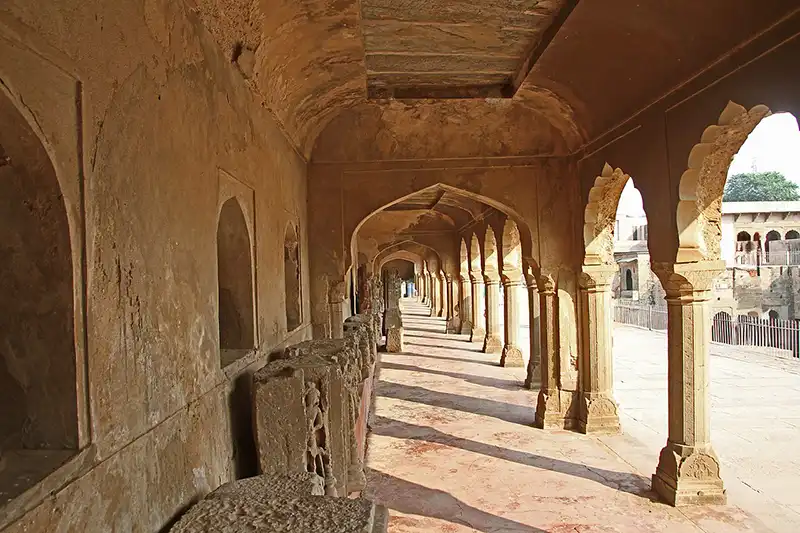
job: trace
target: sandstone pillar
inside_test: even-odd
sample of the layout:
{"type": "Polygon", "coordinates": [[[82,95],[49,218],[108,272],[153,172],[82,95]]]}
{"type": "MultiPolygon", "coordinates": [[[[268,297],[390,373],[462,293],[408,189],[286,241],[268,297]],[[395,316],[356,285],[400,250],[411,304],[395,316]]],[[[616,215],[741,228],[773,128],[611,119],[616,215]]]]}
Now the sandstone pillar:
{"type": "Polygon", "coordinates": [[[658,467],[652,479],[653,489],[668,503],[675,506],[693,504],[725,504],[726,497],[720,473],[719,461],[711,445],[710,432],[709,373],[709,345],[711,338],[711,302],[713,279],[725,269],[722,261],[705,261],[696,263],[676,264],[653,263],[653,269],[662,281],[668,305],[668,440],[661,452],[658,467]]]}
{"type": "Polygon", "coordinates": [[[472,300],[472,321],[473,325],[471,335],[470,342],[484,342],[486,333],[485,328],[485,299],[486,293],[484,281],[481,275],[473,275],[471,280],[472,300]]]}
{"type": "Polygon", "coordinates": [[[581,432],[589,434],[615,434],[620,432],[620,426],[617,405],[613,397],[612,313],[611,290],[611,283],[618,268],[614,265],[584,266],[580,281],[581,305],[583,316],[582,325],[582,359],[581,377],[582,387],[579,420],[579,428],[581,432]]]}
{"type": "Polygon", "coordinates": [[[438,292],[439,299],[437,311],[437,316],[447,318],[447,285],[446,278],[441,274],[437,277],[438,281],[439,293],[438,292]]]}
{"type": "Polygon", "coordinates": [[[530,358],[528,363],[525,387],[529,389],[538,389],[541,385],[541,344],[542,340],[541,336],[540,319],[540,301],[538,285],[534,276],[529,273],[526,277],[526,287],[527,291],[529,308],[530,358]]]}
{"type": "Polygon", "coordinates": [[[344,318],[342,306],[344,301],[345,285],[344,281],[338,281],[329,287],[329,312],[331,324],[331,338],[335,339],[339,339],[343,338],[344,332],[344,318]]]}
{"type": "Polygon", "coordinates": [[[485,278],[486,282],[486,333],[483,348],[483,353],[498,353],[502,352],[503,346],[503,342],[500,337],[499,311],[500,297],[500,282],[499,277],[491,277],[487,275],[485,278]]]}
{"type": "Polygon", "coordinates": [[[536,427],[546,429],[567,429],[569,425],[562,408],[559,385],[560,366],[559,361],[559,336],[557,327],[558,305],[555,281],[549,276],[543,276],[539,285],[540,289],[540,323],[541,345],[541,386],[537,403],[535,422],[536,427]]]}
{"type": "Polygon", "coordinates": [[[446,333],[454,333],[458,331],[456,322],[457,322],[455,298],[456,294],[456,289],[454,280],[448,276],[445,279],[446,307],[446,333]]]}
{"type": "Polygon", "coordinates": [[[460,329],[460,334],[467,334],[471,335],[473,324],[472,320],[473,316],[472,307],[472,298],[471,283],[467,274],[462,273],[459,279],[459,291],[461,311],[460,316],[461,320],[460,329]]]}
{"type": "Polygon", "coordinates": [[[503,284],[504,288],[504,342],[500,364],[504,367],[524,367],[524,361],[519,342],[520,319],[519,314],[520,295],[523,289],[523,285],[521,279],[514,279],[504,278],[503,284]]]}

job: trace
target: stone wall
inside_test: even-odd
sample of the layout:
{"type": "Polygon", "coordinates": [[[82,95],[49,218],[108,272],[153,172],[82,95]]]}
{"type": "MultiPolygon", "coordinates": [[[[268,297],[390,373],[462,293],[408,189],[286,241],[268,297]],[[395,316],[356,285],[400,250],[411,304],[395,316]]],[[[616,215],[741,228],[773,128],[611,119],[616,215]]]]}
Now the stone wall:
{"type": "Polygon", "coordinates": [[[204,494],[252,469],[252,428],[240,411],[243,403],[249,408],[248,376],[276,348],[310,337],[308,319],[290,335],[286,333],[282,288],[284,230],[290,221],[300,226],[303,307],[308,310],[306,164],[198,20],[180,1],[152,0],[138,2],[34,1],[5,3],[0,10],[0,99],[7,98],[34,129],[52,162],[63,195],[70,235],[74,334],[63,332],[74,353],[75,378],[59,371],[65,386],[77,391],[76,457],[0,513],[0,528],[6,533],[29,531],[90,532],[109,531],[150,533],[164,529],[178,514],[204,494]],[[255,348],[223,370],[220,363],[216,240],[219,210],[226,194],[241,198],[250,233],[254,279],[255,348]]]}

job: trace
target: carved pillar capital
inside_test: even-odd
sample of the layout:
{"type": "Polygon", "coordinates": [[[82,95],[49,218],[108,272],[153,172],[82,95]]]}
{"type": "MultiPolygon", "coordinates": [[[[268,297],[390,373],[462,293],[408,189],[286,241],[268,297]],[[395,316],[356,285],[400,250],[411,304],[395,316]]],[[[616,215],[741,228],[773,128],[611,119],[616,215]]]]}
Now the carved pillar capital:
{"type": "Polygon", "coordinates": [[[651,269],[658,276],[667,295],[667,299],[682,298],[694,295],[696,299],[708,299],[709,295],[702,294],[709,293],[713,288],[714,279],[722,273],[725,269],[724,261],[701,261],[692,263],[675,263],[655,262],[651,263],[651,269]]]}
{"type": "Polygon", "coordinates": [[[611,284],[615,276],[619,270],[616,265],[584,265],[579,276],[579,283],[581,288],[587,290],[599,291],[610,290],[611,284]]]}
{"type": "Polygon", "coordinates": [[[544,296],[547,295],[554,295],[556,291],[556,283],[554,279],[551,275],[542,275],[538,280],[537,284],[540,295],[544,296]]]}

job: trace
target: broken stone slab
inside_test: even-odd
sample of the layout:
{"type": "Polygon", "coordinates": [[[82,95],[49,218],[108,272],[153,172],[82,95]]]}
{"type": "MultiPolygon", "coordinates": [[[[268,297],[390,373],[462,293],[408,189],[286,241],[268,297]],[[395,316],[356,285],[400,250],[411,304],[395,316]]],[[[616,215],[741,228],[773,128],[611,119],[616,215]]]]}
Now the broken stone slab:
{"type": "Polygon", "coordinates": [[[282,476],[268,475],[261,475],[231,482],[222,485],[206,497],[210,499],[232,497],[232,496],[246,498],[257,501],[267,501],[285,498],[294,498],[300,496],[323,496],[325,492],[324,479],[316,474],[309,472],[302,472],[282,476]]]}
{"type": "Polygon", "coordinates": [[[192,507],[171,530],[172,533],[342,533],[385,533],[387,529],[386,510],[365,499],[334,498],[321,496],[302,496],[262,501],[256,501],[248,496],[227,495],[205,499],[192,507]]]}
{"type": "Polygon", "coordinates": [[[329,418],[331,389],[331,381],[336,379],[338,368],[334,361],[312,355],[301,355],[291,359],[281,359],[270,362],[254,374],[253,395],[254,422],[261,473],[284,475],[305,472],[313,472],[325,479],[326,494],[336,496],[337,492],[331,449],[331,434],[329,418]]]}

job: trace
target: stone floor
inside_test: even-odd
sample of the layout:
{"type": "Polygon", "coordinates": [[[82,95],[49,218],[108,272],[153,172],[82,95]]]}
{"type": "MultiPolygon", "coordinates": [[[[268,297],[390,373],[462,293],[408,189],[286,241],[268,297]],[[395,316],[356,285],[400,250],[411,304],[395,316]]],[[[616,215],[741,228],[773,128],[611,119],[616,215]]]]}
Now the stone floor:
{"type": "MultiPolygon", "coordinates": [[[[660,338],[650,339],[645,351],[638,336],[659,334],[617,329],[616,348],[630,354],[618,356],[618,392],[623,408],[624,435],[599,439],[565,431],[545,432],[531,428],[536,393],[520,388],[525,370],[499,368],[495,356],[487,356],[462,336],[444,334],[444,321],[416,315],[424,310],[417,304],[404,300],[406,352],[399,354],[382,354],[381,380],[368,453],[369,482],[367,495],[391,509],[391,533],[436,532],[606,533],[611,532],[787,532],[800,530],[796,505],[800,481],[770,497],[767,481],[750,489],[737,476],[747,482],[747,471],[759,476],[758,460],[741,458],[765,456],[764,443],[778,443],[790,433],[787,420],[784,433],[753,443],[759,430],[737,435],[737,426],[760,420],[761,428],[769,424],[768,415],[744,414],[759,401],[776,405],[777,390],[753,382],[746,397],[733,403],[738,386],[730,384],[737,375],[746,381],[755,375],[743,369],[729,371],[719,377],[729,381],[731,404],[724,417],[731,425],[729,433],[743,442],[718,443],[721,455],[730,448],[739,454],[729,461],[723,456],[733,506],[673,509],[654,500],[649,479],[664,439],[658,413],[665,413],[666,381],[658,363],[660,338]],[[778,496],[788,499],[785,505],[775,503],[778,496]],[[778,513],[774,519],[769,515],[770,507],[778,513]]],[[[765,460],[776,473],[797,466],[779,453],[765,460]]],[[[721,400],[715,392],[715,408],[721,400]]]]}

